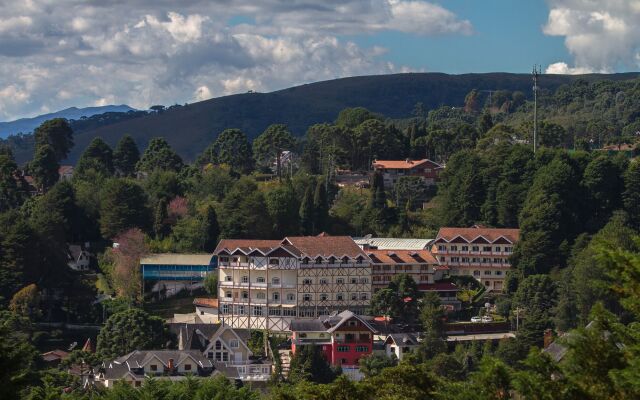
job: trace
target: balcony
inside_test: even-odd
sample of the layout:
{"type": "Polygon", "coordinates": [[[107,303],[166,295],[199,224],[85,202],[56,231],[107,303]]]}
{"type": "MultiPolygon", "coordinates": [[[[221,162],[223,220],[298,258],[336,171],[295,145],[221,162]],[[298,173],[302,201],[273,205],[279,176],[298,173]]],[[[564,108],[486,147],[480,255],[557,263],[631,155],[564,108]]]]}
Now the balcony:
{"type": "Polygon", "coordinates": [[[304,338],[300,338],[292,340],[292,344],[297,346],[312,345],[330,345],[331,343],[331,338],[329,337],[330,338],[308,339],[304,338]]]}
{"type": "Polygon", "coordinates": [[[269,289],[294,289],[297,287],[295,283],[287,283],[273,284],[273,283],[269,285],[269,289]]]}

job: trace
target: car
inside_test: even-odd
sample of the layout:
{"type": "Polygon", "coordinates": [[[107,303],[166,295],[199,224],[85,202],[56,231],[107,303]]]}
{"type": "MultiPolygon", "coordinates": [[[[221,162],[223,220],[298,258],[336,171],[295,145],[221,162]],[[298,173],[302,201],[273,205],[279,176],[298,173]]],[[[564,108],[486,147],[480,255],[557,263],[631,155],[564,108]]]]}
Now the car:
{"type": "Polygon", "coordinates": [[[475,316],[471,318],[471,322],[474,323],[478,323],[482,321],[481,317],[477,316],[475,316]]]}
{"type": "Polygon", "coordinates": [[[493,322],[493,318],[490,316],[483,316],[481,320],[484,324],[485,323],[493,322]]]}

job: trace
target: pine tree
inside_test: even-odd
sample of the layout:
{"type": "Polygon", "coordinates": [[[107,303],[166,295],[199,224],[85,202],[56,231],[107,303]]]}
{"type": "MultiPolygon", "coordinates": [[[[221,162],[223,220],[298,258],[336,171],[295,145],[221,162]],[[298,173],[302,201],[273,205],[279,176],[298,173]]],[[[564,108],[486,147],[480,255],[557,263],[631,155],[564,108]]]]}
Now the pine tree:
{"type": "Polygon", "coordinates": [[[174,151],[164,138],[154,138],[151,139],[140,160],[136,165],[136,169],[143,172],[150,173],[156,170],[168,170],[178,172],[183,168],[183,162],[179,155],[174,151]]]}
{"type": "Polygon", "coordinates": [[[205,210],[203,217],[204,235],[204,251],[211,252],[215,249],[220,232],[220,227],[218,222],[217,215],[213,206],[208,205],[205,210]]]}
{"type": "Polygon", "coordinates": [[[113,165],[118,176],[129,177],[135,175],[136,165],[140,158],[140,152],[133,138],[129,135],[124,135],[117,144],[114,152],[113,153],[113,165]]]}
{"type": "Polygon", "coordinates": [[[51,187],[58,181],[59,177],[58,171],[59,167],[55,152],[52,146],[45,144],[37,147],[33,160],[31,161],[30,168],[31,173],[39,189],[45,191],[51,187]]]}
{"type": "Polygon", "coordinates": [[[313,234],[314,213],[313,202],[313,191],[310,185],[306,190],[299,210],[300,222],[302,234],[307,235],[313,234]]]}
{"type": "Polygon", "coordinates": [[[108,176],[112,175],[114,171],[113,162],[113,151],[100,137],[95,137],[83,153],[77,163],[74,174],[76,177],[80,177],[91,169],[103,175],[108,176]]]}
{"type": "Polygon", "coordinates": [[[313,233],[316,234],[322,231],[326,228],[328,217],[328,212],[327,195],[324,182],[319,181],[316,185],[313,201],[314,212],[313,219],[314,220],[313,227],[313,233]]]}
{"type": "Polygon", "coordinates": [[[60,162],[66,158],[74,144],[73,139],[73,132],[67,120],[62,118],[55,118],[44,122],[34,130],[36,152],[39,147],[50,145],[54,153],[56,162],[60,162]]]}
{"type": "Polygon", "coordinates": [[[625,189],[622,196],[624,206],[624,210],[628,213],[630,221],[636,229],[640,228],[640,161],[637,160],[630,163],[624,175],[624,183],[625,189]]]}
{"type": "Polygon", "coordinates": [[[167,209],[167,203],[166,199],[162,198],[158,202],[156,208],[154,218],[154,224],[153,228],[156,238],[157,239],[161,239],[165,236],[167,228],[166,221],[168,216],[167,209]]]}

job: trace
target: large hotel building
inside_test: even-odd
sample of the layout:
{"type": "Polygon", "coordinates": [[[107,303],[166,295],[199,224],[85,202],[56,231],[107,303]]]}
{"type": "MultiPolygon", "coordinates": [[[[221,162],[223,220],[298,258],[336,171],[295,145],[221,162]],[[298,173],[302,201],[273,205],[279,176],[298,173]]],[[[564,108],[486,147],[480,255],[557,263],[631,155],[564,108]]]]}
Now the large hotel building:
{"type": "Polygon", "coordinates": [[[371,261],[365,252],[348,236],[321,236],[289,237],[279,240],[245,240],[225,239],[219,243],[214,253],[218,257],[219,279],[219,307],[220,319],[235,328],[266,329],[280,331],[287,329],[292,318],[315,318],[348,309],[357,314],[364,314],[371,298],[371,261]]]}

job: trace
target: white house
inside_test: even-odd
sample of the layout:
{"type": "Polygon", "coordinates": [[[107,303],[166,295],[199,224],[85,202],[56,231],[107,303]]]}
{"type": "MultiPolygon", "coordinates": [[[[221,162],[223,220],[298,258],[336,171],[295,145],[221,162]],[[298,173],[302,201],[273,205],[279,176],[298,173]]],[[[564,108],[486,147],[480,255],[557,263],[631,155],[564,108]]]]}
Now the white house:
{"type": "Polygon", "coordinates": [[[395,356],[398,360],[402,360],[406,355],[415,351],[420,345],[417,334],[411,333],[395,333],[389,335],[385,341],[385,351],[387,356],[391,357],[395,356]]]}
{"type": "Polygon", "coordinates": [[[67,260],[68,258],[67,264],[72,270],[77,271],[85,271],[89,270],[90,264],[91,254],[80,245],[69,245],[68,247],[67,260]]]}

